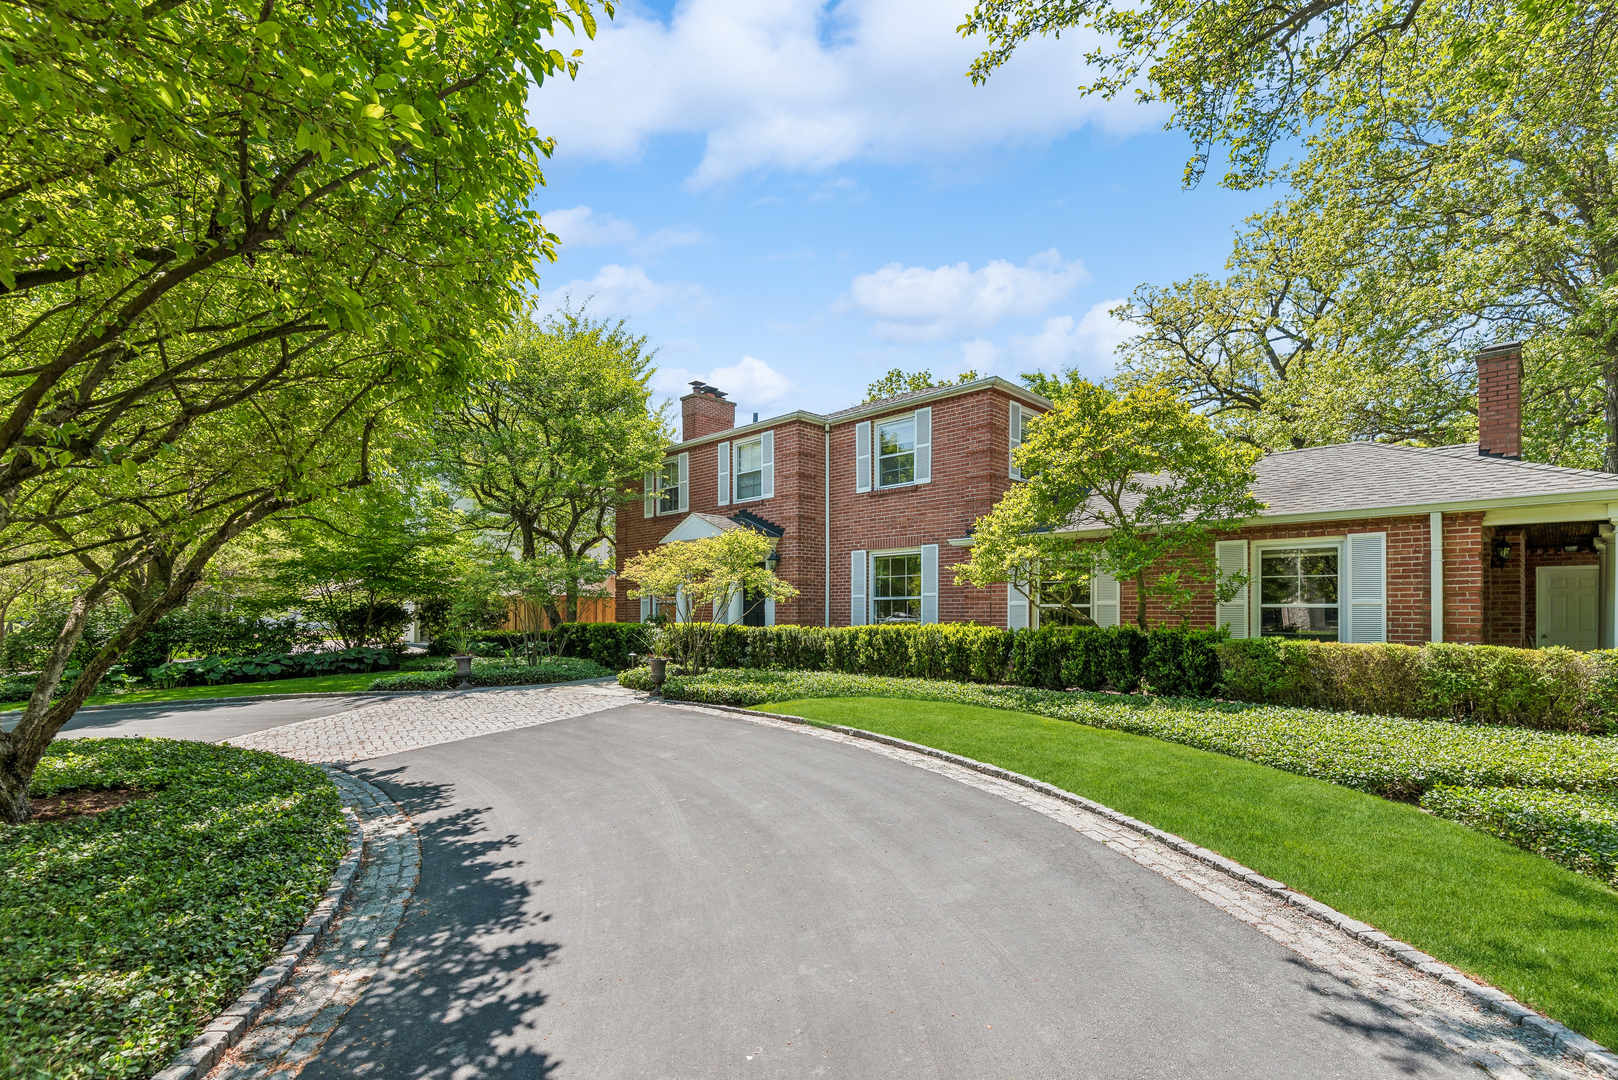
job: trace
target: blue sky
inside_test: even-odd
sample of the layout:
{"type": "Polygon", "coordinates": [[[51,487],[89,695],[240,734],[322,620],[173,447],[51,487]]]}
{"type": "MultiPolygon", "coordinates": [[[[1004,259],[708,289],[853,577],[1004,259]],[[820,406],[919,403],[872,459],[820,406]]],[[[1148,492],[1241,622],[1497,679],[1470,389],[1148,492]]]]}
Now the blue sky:
{"type": "Polygon", "coordinates": [[[562,241],[560,261],[543,268],[546,307],[590,297],[593,314],[625,318],[659,348],[658,390],[676,396],[698,377],[729,391],[742,419],[800,408],[825,411],[856,403],[870,380],[893,367],[952,375],[969,368],[1010,378],[1033,368],[1108,373],[1114,347],[1126,330],[1106,310],[1143,282],[1161,284],[1222,267],[1238,223],[1272,196],[1179,184],[1188,146],[1182,135],[1162,132],[1158,109],[1081,98],[1083,37],[1032,43],[985,87],[973,87],[963,74],[979,47],[955,35],[968,0],[686,0],[678,4],[625,6],[584,49],[584,66],[576,82],[549,82],[530,99],[533,123],[558,144],[534,203],[562,241]]]}

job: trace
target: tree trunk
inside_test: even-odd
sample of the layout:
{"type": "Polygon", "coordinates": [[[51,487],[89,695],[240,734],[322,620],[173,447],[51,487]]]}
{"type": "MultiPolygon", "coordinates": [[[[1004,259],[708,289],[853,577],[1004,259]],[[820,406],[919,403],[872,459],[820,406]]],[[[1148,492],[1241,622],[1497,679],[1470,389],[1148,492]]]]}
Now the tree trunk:
{"type": "Polygon", "coordinates": [[[1611,358],[1603,379],[1604,401],[1604,415],[1606,440],[1604,468],[1607,472],[1618,473],[1618,358],[1611,358]]]}
{"type": "Polygon", "coordinates": [[[569,578],[566,583],[565,590],[566,622],[573,623],[578,621],[578,602],[579,594],[577,578],[569,578]]]}
{"type": "Polygon", "coordinates": [[[535,530],[535,526],[532,521],[525,519],[519,519],[518,524],[522,546],[521,561],[528,562],[533,561],[536,557],[537,552],[535,530]]]}
{"type": "Polygon", "coordinates": [[[1143,631],[1147,629],[1147,616],[1145,572],[1143,571],[1136,575],[1135,579],[1137,599],[1137,626],[1143,631]]]}

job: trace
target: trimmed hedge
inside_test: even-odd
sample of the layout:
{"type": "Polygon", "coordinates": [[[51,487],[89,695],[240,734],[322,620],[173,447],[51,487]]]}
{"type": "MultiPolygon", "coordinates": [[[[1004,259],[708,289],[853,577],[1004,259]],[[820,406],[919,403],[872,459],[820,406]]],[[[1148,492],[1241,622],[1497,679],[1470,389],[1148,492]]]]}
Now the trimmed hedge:
{"type": "MultiPolygon", "coordinates": [[[[1618,740],[1509,727],[1466,726],[1397,718],[1224,702],[1076,692],[826,673],[727,670],[669,678],[662,691],[670,699],[748,706],[805,698],[862,696],[947,701],[1020,711],[1158,738],[1251,761],[1390,798],[1415,801],[1437,785],[1539,788],[1618,795],[1618,740]]],[[[619,683],[644,690],[651,686],[646,668],[620,674],[619,683]]]]}
{"type": "MultiPolygon", "coordinates": [[[[565,657],[548,657],[533,665],[494,661],[474,661],[468,681],[475,687],[531,685],[611,677],[612,671],[588,659],[565,657]]],[[[446,690],[456,688],[461,681],[451,665],[449,670],[424,670],[405,672],[380,677],[370,684],[370,690],[446,690]]]]}
{"type": "Polygon", "coordinates": [[[1618,651],[1579,653],[1564,648],[1526,649],[1435,643],[1417,647],[1391,644],[1363,645],[1270,639],[1233,639],[1217,645],[1224,695],[1237,700],[1477,723],[1498,724],[1597,734],[1618,731],[1618,651]]]}
{"type": "Polygon", "coordinates": [[[0,1074],[21,1077],[146,1077],[162,1067],[197,1031],[241,993],[298,927],[324,892],[348,842],[338,791],[320,769],[275,755],[195,742],[120,738],[59,740],[48,747],[31,784],[36,799],[72,789],[135,788],[151,796],[95,815],[0,828],[0,1074]]]}
{"type": "MultiPolygon", "coordinates": [[[[547,648],[560,648],[562,656],[590,660],[609,669],[610,673],[630,666],[629,654],[646,655],[650,646],[650,626],[638,623],[569,623],[552,630],[538,632],[538,637],[547,648]]],[[[475,651],[488,652],[486,646],[501,650],[519,651],[527,647],[528,635],[520,631],[487,631],[469,635],[475,651]]]]}
{"type": "Polygon", "coordinates": [[[1574,870],[1618,887],[1618,800],[1610,796],[1518,788],[1484,788],[1438,785],[1424,794],[1420,805],[1440,816],[1459,821],[1541,855],[1574,870]]]}

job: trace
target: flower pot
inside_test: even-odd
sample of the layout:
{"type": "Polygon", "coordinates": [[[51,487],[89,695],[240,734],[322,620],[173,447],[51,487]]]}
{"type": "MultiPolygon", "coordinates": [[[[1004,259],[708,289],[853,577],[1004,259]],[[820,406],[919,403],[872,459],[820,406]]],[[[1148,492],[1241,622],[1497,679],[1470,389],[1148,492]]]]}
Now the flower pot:
{"type": "Polygon", "coordinates": [[[666,677],[667,658],[661,657],[653,657],[648,660],[652,682],[654,686],[654,692],[660,693],[666,677]]]}
{"type": "Polygon", "coordinates": [[[461,680],[456,689],[466,689],[472,687],[469,679],[471,672],[471,664],[474,656],[470,654],[455,655],[456,673],[461,680]]]}

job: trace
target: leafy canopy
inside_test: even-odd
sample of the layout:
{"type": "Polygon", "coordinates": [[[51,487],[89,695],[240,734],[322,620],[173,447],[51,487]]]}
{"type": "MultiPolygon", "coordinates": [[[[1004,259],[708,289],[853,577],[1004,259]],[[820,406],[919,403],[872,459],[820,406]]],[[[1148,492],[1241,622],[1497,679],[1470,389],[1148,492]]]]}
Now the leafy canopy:
{"type": "Polygon", "coordinates": [[[966,370],[952,382],[947,379],[935,381],[929,369],[907,374],[899,368],[894,368],[868,386],[865,403],[906,393],[926,390],[936,387],[964,384],[975,381],[981,377],[975,370],[966,370]]]}

